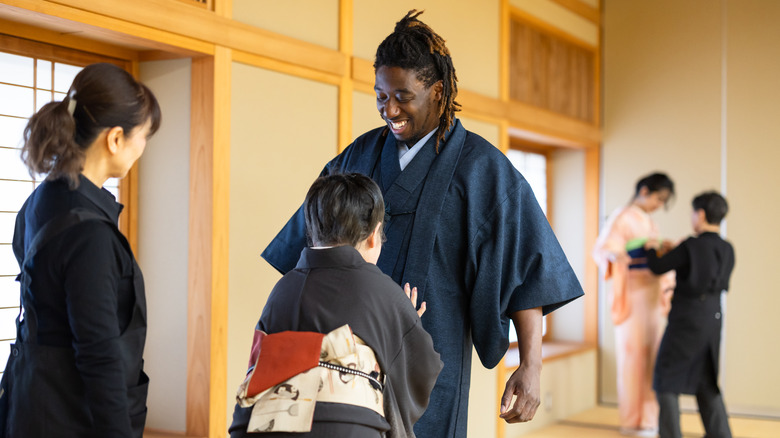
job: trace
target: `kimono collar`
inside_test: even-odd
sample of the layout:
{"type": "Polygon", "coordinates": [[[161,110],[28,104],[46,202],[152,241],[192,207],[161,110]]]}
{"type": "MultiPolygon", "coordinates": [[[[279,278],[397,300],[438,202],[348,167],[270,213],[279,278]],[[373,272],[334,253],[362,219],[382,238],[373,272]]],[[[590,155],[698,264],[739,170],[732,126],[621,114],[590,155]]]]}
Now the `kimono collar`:
{"type": "Polygon", "coordinates": [[[440,144],[438,157],[431,165],[428,175],[435,175],[435,178],[427,178],[418,204],[426,207],[418,210],[415,217],[410,240],[415,243],[409,251],[406,263],[406,267],[401,284],[409,283],[418,285],[419,296],[424,298],[425,290],[426,281],[438,229],[441,222],[441,215],[445,198],[460,160],[467,133],[457,118],[445,135],[444,143],[440,144]]]}
{"type": "Polygon", "coordinates": [[[349,245],[345,245],[322,249],[304,248],[295,269],[327,268],[349,266],[359,266],[367,263],[359,252],[353,247],[349,245]]]}

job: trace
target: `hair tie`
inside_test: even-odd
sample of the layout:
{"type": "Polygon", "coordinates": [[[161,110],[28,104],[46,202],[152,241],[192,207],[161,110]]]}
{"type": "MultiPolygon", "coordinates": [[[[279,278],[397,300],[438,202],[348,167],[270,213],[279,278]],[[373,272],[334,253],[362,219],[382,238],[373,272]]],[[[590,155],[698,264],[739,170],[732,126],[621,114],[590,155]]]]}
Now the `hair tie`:
{"type": "Polygon", "coordinates": [[[71,90],[68,94],[68,96],[67,96],[69,100],[67,108],[67,110],[71,117],[75,114],[74,113],[77,102],[74,96],[75,96],[75,90],[71,90]]]}

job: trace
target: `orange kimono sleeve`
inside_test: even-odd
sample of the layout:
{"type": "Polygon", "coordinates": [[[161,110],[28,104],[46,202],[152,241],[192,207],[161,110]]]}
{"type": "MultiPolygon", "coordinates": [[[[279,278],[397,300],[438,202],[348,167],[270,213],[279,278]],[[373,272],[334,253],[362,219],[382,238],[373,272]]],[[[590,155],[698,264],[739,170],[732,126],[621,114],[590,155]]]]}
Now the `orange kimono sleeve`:
{"type": "Polygon", "coordinates": [[[611,261],[607,261],[605,276],[605,280],[612,279],[612,285],[613,299],[611,309],[611,316],[614,325],[618,325],[627,319],[631,312],[630,302],[627,298],[628,269],[628,265],[621,263],[614,263],[611,261]]]}

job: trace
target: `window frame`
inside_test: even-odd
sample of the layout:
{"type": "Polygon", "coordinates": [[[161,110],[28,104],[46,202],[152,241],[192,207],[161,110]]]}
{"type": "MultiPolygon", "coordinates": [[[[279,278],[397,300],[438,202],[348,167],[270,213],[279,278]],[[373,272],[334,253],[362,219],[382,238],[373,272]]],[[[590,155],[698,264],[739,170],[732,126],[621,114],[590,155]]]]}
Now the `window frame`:
{"type": "MultiPolygon", "coordinates": [[[[552,202],[554,190],[553,189],[553,170],[551,165],[552,161],[552,153],[556,148],[553,146],[548,146],[519,138],[511,137],[509,143],[509,149],[522,152],[541,155],[545,157],[546,164],[545,168],[546,178],[546,217],[551,227],[553,223],[553,207],[554,203],[552,202]]],[[[552,320],[555,316],[551,314],[544,316],[546,327],[546,331],[542,338],[542,342],[548,342],[554,339],[552,320]]],[[[517,342],[510,342],[509,350],[518,348],[517,342]]]]}
{"type": "MultiPolygon", "coordinates": [[[[137,65],[134,61],[111,57],[71,48],[26,39],[3,34],[0,34],[0,51],[17,55],[41,59],[48,61],[65,63],[73,65],[85,66],[93,63],[104,62],[114,64],[136,76],[137,65]]],[[[138,217],[137,206],[138,180],[137,161],[130,170],[125,178],[120,179],[118,188],[119,202],[125,206],[119,219],[119,229],[126,237],[135,253],[137,249],[137,233],[138,217]]]]}

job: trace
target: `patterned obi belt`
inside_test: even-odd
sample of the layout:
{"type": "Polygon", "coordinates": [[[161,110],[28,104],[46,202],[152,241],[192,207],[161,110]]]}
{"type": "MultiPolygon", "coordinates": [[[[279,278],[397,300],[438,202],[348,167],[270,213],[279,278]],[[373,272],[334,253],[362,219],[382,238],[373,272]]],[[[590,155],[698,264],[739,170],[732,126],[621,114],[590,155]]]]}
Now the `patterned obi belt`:
{"type": "Polygon", "coordinates": [[[364,407],[384,416],[383,401],[383,378],[373,350],[358,337],[354,335],[347,324],[327,334],[287,331],[269,335],[259,330],[255,331],[248,375],[238,389],[237,400],[241,407],[253,407],[247,432],[310,432],[316,402],[340,403],[364,407]]]}

